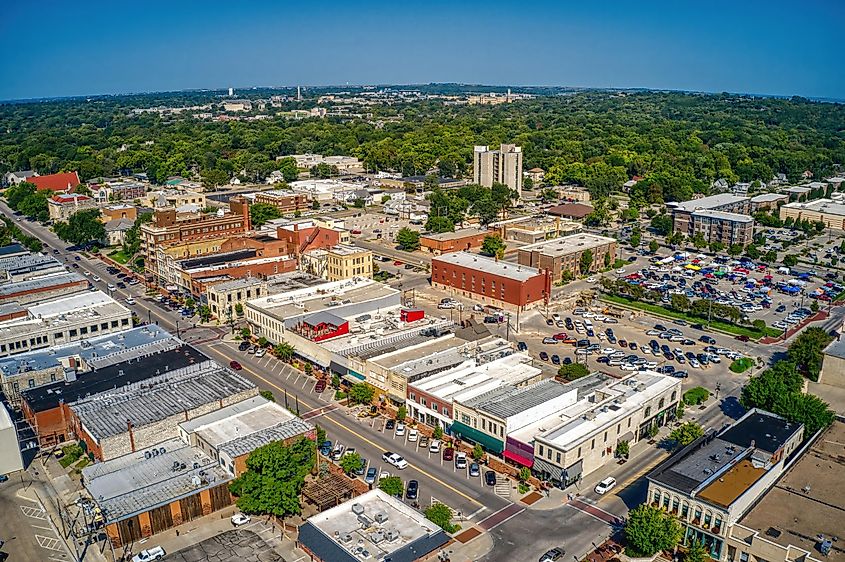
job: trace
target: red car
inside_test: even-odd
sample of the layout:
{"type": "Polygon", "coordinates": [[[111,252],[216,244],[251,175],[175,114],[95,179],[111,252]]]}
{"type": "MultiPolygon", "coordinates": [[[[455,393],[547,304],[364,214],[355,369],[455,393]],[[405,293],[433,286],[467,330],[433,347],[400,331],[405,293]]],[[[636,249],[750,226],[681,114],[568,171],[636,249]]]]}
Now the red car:
{"type": "Polygon", "coordinates": [[[241,370],[242,368],[241,364],[238,362],[233,360],[233,361],[230,362],[230,368],[237,371],[241,370]]]}
{"type": "Polygon", "coordinates": [[[393,265],[397,266],[401,266],[403,262],[396,260],[393,265]]]}
{"type": "Polygon", "coordinates": [[[322,393],[326,388],[326,380],[324,379],[319,379],[315,385],[314,392],[318,393],[322,393]]]}
{"type": "Polygon", "coordinates": [[[749,341],[749,337],[745,335],[737,335],[735,338],[736,340],[744,342],[748,342],[749,341]]]}
{"type": "Polygon", "coordinates": [[[562,341],[568,339],[568,334],[564,332],[562,332],[554,335],[553,337],[555,340],[562,341]]]}
{"type": "Polygon", "coordinates": [[[454,457],[454,455],[455,449],[451,447],[448,447],[443,449],[443,460],[446,461],[452,461],[454,457]]]}
{"type": "Polygon", "coordinates": [[[362,231],[358,229],[355,229],[350,232],[355,235],[359,235],[363,232],[362,231]]]}

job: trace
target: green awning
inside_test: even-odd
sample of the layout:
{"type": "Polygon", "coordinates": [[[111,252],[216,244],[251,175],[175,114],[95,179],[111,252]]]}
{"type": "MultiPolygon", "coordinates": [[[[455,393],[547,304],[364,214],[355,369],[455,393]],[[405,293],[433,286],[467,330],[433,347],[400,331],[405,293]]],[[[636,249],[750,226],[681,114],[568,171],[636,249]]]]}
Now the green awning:
{"type": "Polygon", "coordinates": [[[455,420],[451,426],[451,433],[481,445],[487,450],[496,454],[500,454],[504,449],[504,442],[493,437],[476,429],[455,420]]]}

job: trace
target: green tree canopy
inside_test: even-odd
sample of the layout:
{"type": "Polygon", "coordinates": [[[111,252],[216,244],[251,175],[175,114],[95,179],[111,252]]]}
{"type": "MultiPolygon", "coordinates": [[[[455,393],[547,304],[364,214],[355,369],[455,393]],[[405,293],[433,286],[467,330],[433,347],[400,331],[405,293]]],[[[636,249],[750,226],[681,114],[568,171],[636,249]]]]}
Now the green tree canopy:
{"type": "Polygon", "coordinates": [[[581,254],[579,262],[579,266],[581,274],[587,274],[591,270],[593,262],[593,252],[589,249],[585,249],[581,254]]]}
{"type": "Polygon", "coordinates": [[[404,486],[400,477],[396,476],[388,476],[379,480],[378,485],[379,489],[392,496],[398,497],[402,497],[404,493],[404,486]]]}
{"type": "Polygon", "coordinates": [[[819,327],[814,326],[806,329],[797,337],[789,347],[788,354],[789,360],[796,364],[796,366],[812,380],[817,381],[821,369],[823,358],[823,349],[834,339],[825,330],[819,327]]]}
{"type": "Polygon", "coordinates": [[[346,454],[340,459],[339,464],[343,471],[347,474],[351,474],[363,467],[363,460],[359,453],[356,451],[351,453],[346,454]]]}
{"type": "Polygon", "coordinates": [[[571,363],[567,364],[564,364],[559,367],[558,376],[566,379],[572,381],[589,375],[589,371],[585,365],[578,363],[571,363]]]}
{"type": "Polygon", "coordinates": [[[276,206],[265,203],[256,203],[249,206],[250,221],[254,227],[259,227],[269,221],[282,217],[282,213],[276,206]]]}
{"type": "Polygon", "coordinates": [[[481,248],[481,253],[488,256],[500,258],[503,258],[506,247],[505,243],[499,235],[489,235],[484,238],[481,248]]]}
{"type": "Polygon", "coordinates": [[[375,390],[373,387],[363,382],[352,385],[349,390],[348,395],[350,402],[358,404],[368,404],[372,402],[374,396],[375,390]]]}
{"type": "Polygon", "coordinates": [[[420,233],[407,227],[404,227],[398,231],[396,235],[396,241],[401,248],[406,251],[413,251],[419,249],[420,245],[420,233]]]}
{"type": "Polygon", "coordinates": [[[673,549],[681,539],[682,533],[681,525],[674,516],[656,507],[646,504],[642,504],[629,511],[624,530],[626,540],[629,548],[635,552],[632,556],[640,555],[646,557],[650,557],[658,552],[673,549]]]}
{"type": "Polygon", "coordinates": [[[300,494],[306,476],[314,467],[314,443],[306,438],[301,438],[289,445],[279,442],[274,442],[254,450],[248,457],[246,463],[247,471],[230,483],[229,488],[232,494],[237,497],[237,506],[245,513],[261,515],[269,514],[283,517],[301,513],[300,494]]]}
{"type": "Polygon", "coordinates": [[[651,220],[651,226],[658,235],[665,236],[672,232],[673,224],[671,216],[664,214],[659,214],[651,220]]]}
{"type": "Polygon", "coordinates": [[[699,424],[689,421],[682,424],[671,432],[669,436],[670,439],[675,442],[678,447],[682,447],[691,443],[696,439],[700,437],[704,434],[703,428],[699,424]]]}
{"type": "Polygon", "coordinates": [[[431,521],[446,532],[451,533],[458,531],[459,527],[451,523],[452,517],[452,512],[446,505],[437,502],[425,509],[424,513],[425,517],[431,521]]]}
{"type": "Polygon", "coordinates": [[[87,209],[73,214],[69,218],[67,222],[58,222],[53,226],[57,236],[63,240],[75,245],[80,245],[87,242],[96,241],[102,241],[105,237],[105,229],[103,224],[100,219],[100,213],[99,209],[87,209]]]}

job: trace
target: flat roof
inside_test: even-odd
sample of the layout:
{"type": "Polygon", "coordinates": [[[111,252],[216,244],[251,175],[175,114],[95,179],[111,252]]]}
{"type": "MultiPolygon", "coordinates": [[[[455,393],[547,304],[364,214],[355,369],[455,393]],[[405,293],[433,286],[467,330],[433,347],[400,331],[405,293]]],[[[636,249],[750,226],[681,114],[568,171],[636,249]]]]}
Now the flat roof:
{"type": "MultiPolygon", "coordinates": [[[[845,474],[845,457],[842,452],[845,441],[845,422],[836,421],[815,440],[809,448],[740,520],[739,524],[758,531],[764,539],[785,546],[793,546],[809,552],[816,558],[821,558],[817,549],[820,534],[827,539],[834,537],[845,537],[845,497],[842,493],[843,474],[845,474]]],[[[827,559],[837,562],[845,562],[845,550],[840,543],[834,542],[827,559]]],[[[788,558],[796,560],[801,558],[796,554],[788,558]]]]}
{"type": "Polygon", "coordinates": [[[128,309],[101,291],[91,292],[85,291],[27,307],[29,315],[25,318],[18,318],[0,322],[0,337],[10,337],[33,333],[46,328],[53,328],[85,320],[107,319],[111,320],[117,317],[128,317],[132,314],[128,309]]]}
{"type": "Polygon", "coordinates": [[[104,367],[114,362],[122,362],[134,357],[130,351],[135,350],[142,355],[146,349],[160,349],[155,345],[172,340],[174,347],[178,342],[175,337],[157,325],[148,325],[110,334],[84,339],[71,343],[50,348],[22,353],[0,359],[0,371],[7,376],[28,371],[37,371],[60,365],[62,360],[68,357],[76,356],[95,368],[104,367]]]}
{"type": "Polygon", "coordinates": [[[458,363],[464,359],[459,350],[460,346],[467,342],[455,337],[454,333],[449,333],[435,339],[431,339],[412,347],[405,347],[401,349],[381,354],[370,359],[371,362],[387,369],[401,371],[405,366],[409,371],[413,370],[411,365],[431,360],[431,364],[445,360],[448,365],[453,359],[458,363]],[[452,358],[447,360],[445,356],[449,356],[452,358]]]}
{"type": "Polygon", "coordinates": [[[464,229],[459,229],[453,232],[435,233],[422,235],[420,239],[429,239],[439,241],[455,240],[470,237],[475,237],[488,232],[475,228],[466,228],[464,229]]]}
{"type": "Polygon", "coordinates": [[[83,479],[87,490],[102,511],[106,522],[115,522],[192,495],[227,482],[231,477],[219,464],[200,449],[186,444],[179,439],[169,439],[149,448],[106,461],[90,465],[82,469],[83,479]]]}
{"type": "Polygon", "coordinates": [[[555,257],[559,257],[590,249],[596,248],[611,243],[616,243],[616,239],[587,233],[580,233],[539,242],[520,247],[518,251],[537,252],[545,256],[555,257]]]}
{"type": "Polygon", "coordinates": [[[354,246],[355,245],[338,244],[327,249],[327,251],[334,254],[346,256],[350,255],[354,255],[363,253],[372,252],[371,250],[354,246]]]}
{"type": "Polygon", "coordinates": [[[58,260],[51,256],[35,253],[33,254],[28,254],[0,257],[0,271],[6,271],[11,275],[17,275],[21,273],[29,272],[52,268],[58,268],[63,267],[58,260]]]}
{"type": "Polygon", "coordinates": [[[690,212],[699,209],[712,209],[726,205],[748,201],[748,197],[739,196],[723,193],[710,196],[677,203],[673,204],[675,209],[690,212]]]}
{"type": "Polygon", "coordinates": [[[14,424],[8,410],[3,402],[0,402],[0,430],[5,430],[14,427],[14,424]]]}
{"type": "Polygon", "coordinates": [[[767,193],[761,194],[751,197],[751,203],[771,202],[788,199],[788,196],[784,194],[772,193],[767,193]]]}
{"type": "Polygon", "coordinates": [[[567,394],[570,390],[564,384],[552,379],[548,379],[523,387],[515,387],[508,384],[468,400],[461,401],[461,404],[498,417],[505,420],[519,414],[567,394]]]}
{"type": "Polygon", "coordinates": [[[358,554],[365,550],[370,554],[366,559],[385,560],[389,558],[391,562],[411,562],[421,558],[450,540],[443,530],[424,517],[421,512],[378,489],[374,489],[341,504],[309,518],[299,529],[299,541],[321,559],[336,562],[349,562],[363,559],[358,554]]]}
{"type": "Polygon", "coordinates": [[[834,215],[845,215],[845,204],[840,203],[833,201],[830,199],[818,199],[810,202],[796,202],[785,204],[782,208],[807,210],[834,215]]]}
{"type": "Polygon", "coordinates": [[[724,486],[715,486],[713,494],[714,502],[732,502],[749,488],[742,486],[750,480],[752,484],[757,480],[752,473],[741,468],[731,472],[738,462],[747,460],[757,466],[765,467],[764,472],[773,468],[769,463],[773,453],[779,449],[797,432],[803,431],[803,426],[762,410],[755,409],[750,411],[722,433],[709,432],[659,465],[648,475],[649,479],[683,493],[691,493],[696,490],[704,490],[720,477],[729,476],[724,486]]]}
{"type": "Polygon", "coordinates": [[[204,354],[192,347],[182,345],[179,341],[174,339],[173,344],[179,347],[160,349],[155,346],[147,352],[124,363],[119,363],[77,375],[75,380],[60,381],[22,391],[21,395],[33,411],[39,412],[58,407],[61,402],[70,404],[94,395],[126,386],[166,373],[208,360],[204,354]]]}
{"type": "Polygon", "coordinates": [[[845,359],[845,341],[838,339],[834,339],[824,350],[824,354],[839,358],[845,359]]]}
{"type": "Polygon", "coordinates": [[[712,504],[728,508],[740,496],[766,474],[767,470],[764,466],[758,464],[748,457],[744,457],[720,474],[719,478],[711,482],[697,493],[697,496],[712,504]]]}
{"type": "Polygon", "coordinates": [[[752,216],[736,213],[712,210],[697,210],[691,213],[693,217],[704,217],[735,222],[741,222],[746,223],[753,222],[752,216]]]}
{"type": "Polygon", "coordinates": [[[79,283],[87,280],[82,275],[72,272],[58,272],[25,280],[0,284],[0,298],[7,297],[29,291],[37,291],[60,285],[75,283],[79,283]]]}
{"type": "Polygon", "coordinates": [[[213,289],[215,291],[228,291],[240,289],[244,289],[250,287],[265,285],[266,281],[256,277],[244,277],[214,284],[209,286],[209,289],[213,289]]]}
{"type": "Polygon", "coordinates": [[[213,361],[208,360],[154,377],[82,399],[71,406],[87,432],[97,440],[121,434],[127,431],[127,422],[131,422],[135,428],[143,427],[179,413],[228,398],[238,393],[257,389],[253,383],[213,361]]]}
{"type": "Polygon", "coordinates": [[[499,276],[522,282],[526,281],[540,274],[539,270],[526,266],[503,261],[499,261],[493,258],[471,253],[464,251],[448,253],[446,256],[434,257],[431,262],[442,262],[449,265],[453,265],[499,276]]]}
{"type": "Polygon", "coordinates": [[[791,186],[782,189],[783,192],[793,194],[802,195],[810,192],[813,188],[802,186],[791,186]]]}

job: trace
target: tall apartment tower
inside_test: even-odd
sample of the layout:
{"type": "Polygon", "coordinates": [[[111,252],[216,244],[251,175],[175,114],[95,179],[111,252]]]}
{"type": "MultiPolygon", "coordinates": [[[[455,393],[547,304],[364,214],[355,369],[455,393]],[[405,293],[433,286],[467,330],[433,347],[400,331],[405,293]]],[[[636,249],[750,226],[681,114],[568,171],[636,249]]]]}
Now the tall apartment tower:
{"type": "Polygon", "coordinates": [[[475,146],[473,164],[473,182],[484,187],[491,187],[494,182],[504,184],[516,191],[521,196],[523,177],[523,155],[520,147],[512,144],[502,144],[499,150],[490,150],[488,146],[475,146]]]}

